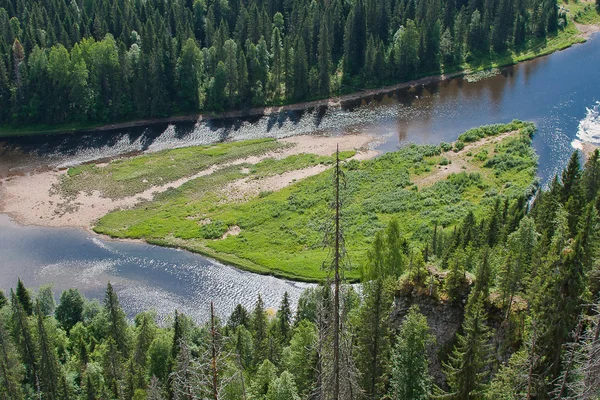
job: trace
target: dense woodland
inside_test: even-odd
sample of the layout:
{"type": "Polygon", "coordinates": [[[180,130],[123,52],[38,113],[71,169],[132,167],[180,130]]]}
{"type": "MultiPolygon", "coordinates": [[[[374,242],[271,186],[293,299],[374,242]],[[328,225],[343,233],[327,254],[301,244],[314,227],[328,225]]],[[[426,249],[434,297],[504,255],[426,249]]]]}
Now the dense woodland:
{"type": "MultiPolygon", "coordinates": [[[[452,228],[433,227],[431,236],[424,242],[407,242],[394,219],[374,237],[368,263],[361,266],[361,289],[343,285],[338,305],[334,285],[324,284],[304,292],[294,313],[286,295],[277,312],[266,310],[260,297],[251,311],[239,305],[228,318],[221,320],[211,306],[211,320],[199,326],[177,311],[165,327],[158,327],[152,311],[137,314],[133,324],[129,323],[109,282],[103,304],[85,300],[74,288],[62,293],[56,308],[51,287],[41,287],[35,295],[20,280],[15,290],[0,297],[0,399],[265,399],[269,400],[310,399],[597,399],[600,393],[600,261],[598,254],[600,228],[600,151],[594,152],[583,169],[576,151],[564,172],[530,202],[526,197],[498,198],[493,207],[480,219],[471,214],[452,228]],[[422,315],[418,299],[429,299],[460,311],[464,318],[452,344],[443,349],[435,346],[435,334],[445,327],[427,325],[432,315],[422,315]],[[410,296],[414,305],[404,314],[401,324],[391,324],[401,296],[410,296]],[[443,378],[434,380],[432,366],[442,364],[443,378]]],[[[343,273],[346,264],[335,256],[325,267],[338,265],[343,273]]]]}
{"type": "Polygon", "coordinates": [[[553,0],[248,0],[175,0],[171,1],[107,0],[0,0],[0,125],[85,124],[211,110],[221,110],[305,100],[377,84],[396,82],[456,68],[468,61],[491,58],[522,47],[528,39],[545,37],[563,27],[568,21],[553,0]]]}

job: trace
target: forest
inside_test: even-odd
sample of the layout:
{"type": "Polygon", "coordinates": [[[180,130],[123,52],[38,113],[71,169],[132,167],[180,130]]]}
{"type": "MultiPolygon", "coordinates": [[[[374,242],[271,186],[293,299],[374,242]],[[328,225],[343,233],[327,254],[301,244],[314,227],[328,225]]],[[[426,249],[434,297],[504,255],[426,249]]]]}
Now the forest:
{"type": "Polygon", "coordinates": [[[304,101],[463,68],[465,64],[489,63],[518,51],[544,48],[546,40],[570,24],[565,11],[552,0],[349,0],[314,1],[302,0],[176,0],[172,1],[106,0],[0,0],[0,126],[42,126],[73,124],[77,126],[205,111],[217,111],[304,101]]]}
{"type": "Polygon", "coordinates": [[[63,292],[56,307],[51,286],[42,286],[35,294],[19,280],[15,289],[0,296],[0,398],[7,399],[282,399],[597,399],[600,394],[600,268],[599,251],[600,151],[593,152],[582,167],[579,152],[575,152],[563,172],[544,189],[539,189],[531,201],[518,197],[504,201],[499,197],[480,218],[470,212],[461,222],[449,227],[434,226],[425,243],[405,241],[396,218],[375,234],[366,263],[360,264],[361,286],[342,284],[346,264],[343,252],[323,261],[331,278],[303,293],[294,312],[286,294],[277,310],[266,309],[260,295],[251,311],[238,304],[231,316],[220,316],[210,303],[210,320],[199,325],[176,311],[170,320],[158,326],[153,311],[142,312],[128,321],[112,285],[108,282],[103,303],[86,300],[75,288],[63,292]]]}

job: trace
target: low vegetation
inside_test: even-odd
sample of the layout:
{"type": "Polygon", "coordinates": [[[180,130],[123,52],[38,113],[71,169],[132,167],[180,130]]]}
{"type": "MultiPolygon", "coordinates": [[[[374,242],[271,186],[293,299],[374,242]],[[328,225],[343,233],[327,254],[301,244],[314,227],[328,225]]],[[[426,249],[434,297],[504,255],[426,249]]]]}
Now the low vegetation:
{"type": "MultiPolygon", "coordinates": [[[[102,218],[95,227],[96,232],[119,238],[141,238],[151,243],[186,248],[256,272],[316,282],[328,274],[321,267],[328,251],[323,247],[324,227],[330,215],[331,189],[331,173],[326,171],[274,192],[265,191],[251,198],[231,200],[228,195],[228,185],[240,179],[251,180],[313,165],[331,163],[334,158],[300,155],[279,160],[265,160],[249,168],[244,175],[239,166],[227,167],[156,196],[153,201],[143,203],[133,209],[117,211],[102,218]],[[240,227],[240,234],[220,238],[230,227],[240,227]]],[[[468,131],[461,137],[462,149],[449,150],[448,145],[412,145],[370,161],[349,160],[342,165],[345,178],[343,223],[345,230],[348,254],[353,265],[364,264],[374,234],[395,217],[406,237],[418,242],[429,235],[433,226],[451,227],[471,212],[478,216],[498,198],[515,198],[532,192],[535,183],[536,157],[530,141],[535,129],[531,123],[515,121],[509,124],[490,126],[468,131]]],[[[345,273],[350,280],[359,280],[358,267],[345,273]]],[[[345,158],[352,154],[341,154],[345,158]]]]}

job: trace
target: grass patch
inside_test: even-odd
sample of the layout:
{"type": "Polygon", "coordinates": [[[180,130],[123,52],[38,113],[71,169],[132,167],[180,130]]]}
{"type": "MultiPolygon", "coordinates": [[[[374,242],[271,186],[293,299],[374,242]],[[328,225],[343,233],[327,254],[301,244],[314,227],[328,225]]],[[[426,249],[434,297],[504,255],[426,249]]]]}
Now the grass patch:
{"type": "MultiPolygon", "coordinates": [[[[298,280],[317,281],[327,277],[321,267],[329,254],[323,247],[323,229],[332,220],[329,205],[332,199],[331,170],[308,178],[275,192],[265,192],[242,203],[229,201],[220,189],[236,179],[263,177],[316,164],[331,164],[334,158],[309,155],[297,155],[281,160],[266,159],[252,167],[248,174],[242,173],[239,166],[224,168],[159,195],[151,202],[144,203],[133,209],[113,212],[101,219],[95,228],[97,232],[123,238],[142,238],[152,243],[189,249],[254,272],[265,273],[298,280]],[[230,227],[236,225],[242,229],[239,235],[216,240],[230,227]]],[[[342,165],[345,176],[343,220],[347,247],[353,269],[345,273],[351,281],[359,278],[358,267],[367,261],[367,252],[375,232],[383,228],[392,217],[397,218],[406,237],[418,241],[427,238],[434,224],[449,227],[459,222],[472,210],[479,217],[494,203],[496,196],[511,197],[519,196],[530,190],[535,181],[536,157],[531,144],[533,124],[517,122],[496,128],[513,134],[493,140],[486,136],[468,144],[471,154],[487,154],[486,158],[466,156],[466,149],[450,155],[446,150],[448,146],[412,145],[369,161],[348,160],[342,165]],[[416,181],[438,174],[439,164],[449,157],[467,168],[428,185],[414,185],[416,181]]]]}
{"type": "Polygon", "coordinates": [[[120,160],[116,160],[103,167],[88,165],[70,168],[67,175],[60,185],[60,189],[63,194],[68,196],[81,192],[99,191],[103,196],[115,199],[131,196],[142,192],[154,186],[167,184],[176,180],[193,175],[213,166],[230,162],[246,157],[259,155],[286,147],[273,139],[260,139],[247,141],[222,143],[208,146],[200,146],[168,150],[120,160]]]}

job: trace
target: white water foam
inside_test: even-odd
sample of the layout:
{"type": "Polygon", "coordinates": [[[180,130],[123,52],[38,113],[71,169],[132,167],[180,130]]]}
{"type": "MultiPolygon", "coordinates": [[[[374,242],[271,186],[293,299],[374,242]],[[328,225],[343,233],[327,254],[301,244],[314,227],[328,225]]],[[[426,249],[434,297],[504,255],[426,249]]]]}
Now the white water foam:
{"type": "Polygon", "coordinates": [[[600,101],[593,106],[587,109],[586,117],[579,122],[577,135],[577,139],[572,142],[572,146],[578,149],[582,149],[583,143],[587,143],[600,144],[600,101]]]}

